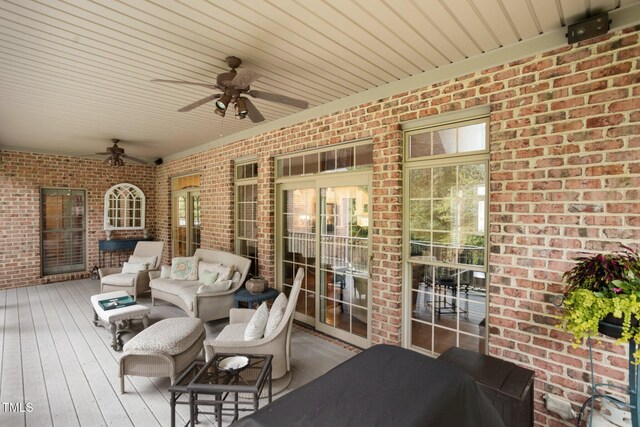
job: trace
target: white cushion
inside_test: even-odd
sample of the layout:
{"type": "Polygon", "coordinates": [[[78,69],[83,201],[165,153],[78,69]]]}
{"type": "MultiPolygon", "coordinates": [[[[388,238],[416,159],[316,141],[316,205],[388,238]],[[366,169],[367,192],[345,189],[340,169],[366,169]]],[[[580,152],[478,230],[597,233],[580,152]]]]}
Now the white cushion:
{"type": "Polygon", "coordinates": [[[157,261],[157,256],[139,256],[131,255],[128,260],[130,263],[147,264],[149,270],[150,269],[155,269],[155,268],[157,261]]]}
{"type": "Polygon", "coordinates": [[[129,287],[133,286],[135,281],[137,277],[137,273],[117,273],[119,274],[114,274],[106,276],[101,279],[101,284],[105,285],[116,286],[129,287]]]}
{"type": "Polygon", "coordinates": [[[124,262],[123,264],[122,273],[129,273],[136,274],[141,271],[147,270],[148,268],[148,264],[133,263],[129,262],[124,262]]]}
{"type": "Polygon", "coordinates": [[[233,284],[236,285],[240,280],[242,276],[241,272],[237,271],[236,270],[231,279],[233,284]]]}
{"type": "Polygon", "coordinates": [[[157,278],[149,281],[149,286],[153,289],[165,292],[170,293],[176,294],[180,288],[185,287],[190,287],[195,285],[199,285],[197,281],[175,280],[167,278],[157,278]]]}
{"type": "Polygon", "coordinates": [[[161,273],[160,278],[170,278],[171,276],[171,266],[162,265],[161,268],[161,273]]]}
{"type": "Polygon", "coordinates": [[[197,273],[198,275],[198,260],[193,257],[177,257],[172,259],[171,279],[182,280],[197,280],[198,278],[197,273]]]}
{"type": "Polygon", "coordinates": [[[234,323],[226,325],[223,329],[217,336],[214,341],[244,341],[244,336],[248,323],[234,323]]]}
{"type": "Polygon", "coordinates": [[[199,269],[199,282],[203,284],[204,285],[211,285],[215,283],[219,275],[220,274],[216,271],[205,270],[199,269]]]}
{"type": "Polygon", "coordinates": [[[231,288],[232,282],[230,279],[225,281],[217,282],[212,284],[204,285],[199,286],[197,292],[198,294],[205,293],[211,293],[227,291],[231,288]]]}
{"type": "Polygon", "coordinates": [[[204,332],[204,327],[202,321],[197,318],[183,318],[171,318],[162,320],[143,330],[126,343],[123,349],[125,353],[132,353],[143,354],[143,353],[176,355],[185,352],[204,332]]]}
{"type": "Polygon", "coordinates": [[[193,302],[194,296],[198,289],[197,282],[195,285],[182,287],[178,289],[174,290],[175,295],[182,299],[187,307],[189,311],[193,311],[193,302]]]}
{"type": "Polygon", "coordinates": [[[233,276],[236,270],[235,265],[231,264],[233,265],[226,266],[222,265],[222,268],[220,272],[219,270],[219,275],[217,280],[218,282],[232,279],[233,276]]]}
{"type": "Polygon", "coordinates": [[[283,318],[287,305],[287,298],[284,293],[280,293],[274,302],[269,312],[269,314],[265,329],[264,336],[268,337],[275,332],[283,318]]]}
{"type": "Polygon", "coordinates": [[[261,338],[264,334],[265,329],[269,314],[269,310],[266,303],[267,302],[263,302],[254,314],[248,324],[244,334],[244,339],[247,341],[257,340],[261,338]]]}
{"type": "Polygon", "coordinates": [[[204,271],[217,272],[219,273],[219,268],[222,264],[218,263],[208,262],[200,260],[198,264],[198,271],[199,277],[204,271]]]}
{"type": "Polygon", "coordinates": [[[218,273],[218,277],[216,281],[221,281],[228,280],[232,278],[235,271],[235,265],[231,265],[227,266],[220,263],[216,263],[202,262],[202,260],[199,264],[199,272],[207,271],[216,272],[218,273]]]}

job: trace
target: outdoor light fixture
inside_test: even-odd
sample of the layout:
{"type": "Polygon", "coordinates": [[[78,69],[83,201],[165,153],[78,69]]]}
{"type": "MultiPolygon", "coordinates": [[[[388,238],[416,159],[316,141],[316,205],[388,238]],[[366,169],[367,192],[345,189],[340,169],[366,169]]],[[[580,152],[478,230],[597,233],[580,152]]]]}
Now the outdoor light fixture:
{"type": "Polygon", "coordinates": [[[244,119],[247,115],[248,114],[247,105],[245,98],[239,96],[236,100],[235,107],[236,117],[239,119],[244,119]]]}
{"type": "Polygon", "coordinates": [[[568,26],[568,31],[567,36],[569,44],[575,43],[602,35],[607,33],[610,27],[610,21],[607,13],[603,13],[589,18],[585,20],[568,26]]]}
{"type": "MultiPolygon", "coordinates": [[[[215,112],[221,111],[225,112],[232,98],[232,93],[231,89],[227,89],[215,103],[216,109],[219,110],[215,112]]],[[[221,115],[224,116],[224,114],[221,115]]]]}

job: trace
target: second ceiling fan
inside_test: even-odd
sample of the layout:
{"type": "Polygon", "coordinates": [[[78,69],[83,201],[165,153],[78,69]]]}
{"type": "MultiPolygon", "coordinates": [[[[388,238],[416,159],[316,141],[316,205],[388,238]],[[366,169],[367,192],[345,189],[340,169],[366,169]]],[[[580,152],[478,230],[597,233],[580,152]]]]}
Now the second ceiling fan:
{"type": "Polygon", "coordinates": [[[303,109],[308,108],[308,102],[283,95],[250,89],[250,84],[259,78],[259,74],[247,69],[238,69],[242,61],[234,56],[228,56],[226,61],[231,70],[217,75],[216,84],[212,84],[174,80],[154,79],[153,82],[193,85],[219,90],[223,93],[210,95],[179,109],[178,112],[186,112],[212,101],[215,100],[216,114],[224,117],[230,106],[233,106],[236,118],[242,119],[248,116],[253,123],[264,121],[265,119],[250,99],[242,95],[248,95],[254,98],[261,99],[303,109]]]}

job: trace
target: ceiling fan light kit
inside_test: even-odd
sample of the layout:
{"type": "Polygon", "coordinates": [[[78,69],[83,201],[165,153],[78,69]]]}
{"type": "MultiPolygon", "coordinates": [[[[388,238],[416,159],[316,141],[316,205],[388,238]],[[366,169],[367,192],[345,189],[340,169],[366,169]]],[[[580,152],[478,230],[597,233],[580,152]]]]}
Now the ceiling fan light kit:
{"type": "Polygon", "coordinates": [[[248,112],[246,98],[240,97],[236,99],[235,107],[236,117],[239,119],[243,119],[247,116],[248,112]]]}
{"type": "Polygon", "coordinates": [[[225,59],[230,71],[218,74],[216,78],[216,84],[172,80],[154,79],[153,82],[193,85],[222,91],[222,93],[210,95],[179,109],[178,112],[186,112],[205,104],[215,99],[215,107],[214,112],[223,118],[229,106],[233,104],[236,118],[241,120],[248,116],[252,122],[257,123],[265,120],[264,116],[257,109],[250,99],[242,96],[244,94],[267,101],[279,103],[297,108],[308,109],[308,102],[283,95],[249,89],[251,84],[261,76],[257,73],[247,69],[238,69],[242,62],[238,57],[230,56],[225,59]]]}
{"type": "Polygon", "coordinates": [[[124,158],[144,165],[148,165],[148,162],[129,155],[125,154],[125,150],[117,145],[120,141],[119,139],[112,139],[113,145],[112,147],[108,147],[106,152],[98,153],[94,154],[101,155],[108,155],[109,157],[104,160],[103,163],[104,165],[112,167],[120,167],[125,165],[124,158]]]}

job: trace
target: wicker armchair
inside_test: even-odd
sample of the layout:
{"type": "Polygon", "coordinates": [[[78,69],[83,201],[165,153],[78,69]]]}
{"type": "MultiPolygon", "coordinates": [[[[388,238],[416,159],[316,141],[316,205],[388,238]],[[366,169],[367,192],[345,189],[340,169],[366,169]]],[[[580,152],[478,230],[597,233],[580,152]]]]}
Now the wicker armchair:
{"type": "Polygon", "coordinates": [[[250,309],[238,309],[234,308],[230,310],[230,324],[225,327],[218,336],[218,338],[205,340],[204,345],[207,357],[210,358],[216,353],[261,354],[272,354],[272,378],[275,380],[282,379],[277,386],[274,382],[275,393],[287,386],[291,378],[290,373],[291,331],[296,304],[304,275],[304,271],[301,267],[297,272],[288,300],[286,308],[282,319],[274,332],[268,336],[254,341],[244,341],[244,330],[256,310],[250,309]],[[235,339],[228,339],[231,335],[235,339]]]}
{"type": "Polygon", "coordinates": [[[141,271],[136,274],[130,273],[122,273],[122,267],[108,268],[102,268],[98,270],[101,283],[101,293],[122,290],[133,296],[134,301],[139,294],[149,291],[149,271],[159,270],[161,264],[164,245],[164,242],[158,241],[138,241],[133,252],[133,256],[142,257],[156,257],[156,262],[154,266],[151,266],[146,270],[141,271]]]}

